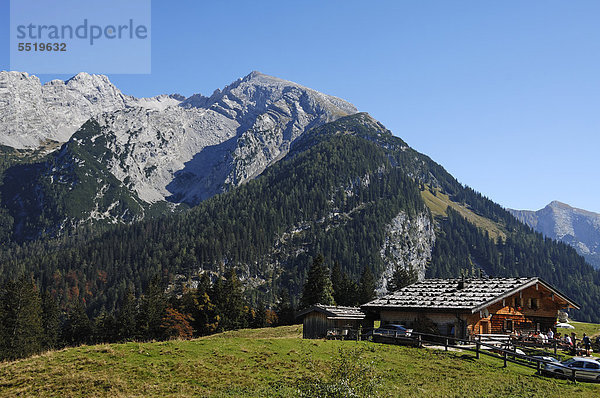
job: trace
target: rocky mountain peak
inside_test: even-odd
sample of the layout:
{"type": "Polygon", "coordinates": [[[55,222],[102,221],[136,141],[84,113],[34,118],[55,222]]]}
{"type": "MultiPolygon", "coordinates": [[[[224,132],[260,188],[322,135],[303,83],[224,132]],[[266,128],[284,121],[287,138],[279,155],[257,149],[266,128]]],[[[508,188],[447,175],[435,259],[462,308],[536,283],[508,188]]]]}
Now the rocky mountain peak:
{"type": "Polygon", "coordinates": [[[256,78],[260,78],[258,77],[264,76],[268,77],[268,76],[256,70],[251,72],[243,78],[242,79],[242,80],[247,81],[256,78]]]}
{"type": "Polygon", "coordinates": [[[100,113],[124,108],[135,102],[132,97],[125,96],[104,76],[81,73],[66,81],[54,80],[42,85],[37,77],[18,72],[0,72],[0,101],[3,105],[0,109],[0,144],[20,148],[36,147],[49,140],[61,142],[67,141],[76,130],[89,118],[100,113]]]}
{"type": "Polygon", "coordinates": [[[562,241],[572,246],[593,265],[600,268],[600,214],[573,207],[565,203],[555,200],[543,208],[537,211],[521,210],[509,210],[516,218],[528,225],[537,231],[551,238],[562,241]]]}
{"type": "Polygon", "coordinates": [[[267,167],[287,154],[292,142],[309,129],[356,112],[356,108],[350,103],[291,82],[255,71],[207,97],[197,94],[185,99],[176,95],[161,95],[150,98],[136,98],[124,95],[104,76],[81,73],[64,82],[58,80],[41,85],[38,80],[29,81],[26,88],[11,81],[0,94],[9,105],[10,112],[0,109],[0,128],[8,133],[0,137],[0,143],[17,147],[34,147],[47,138],[62,142],[70,140],[76,145],[67,144],[96,160],[130,190],[135,192],[142,201],[152,203],[165,200],[193,204],[238,185],[260,174],[267,167]],[[91,119],[98,121],[94,125],[74,134],[83,123],[91,119]],[[28,99],[20,100],[25,93],[28,99]]]}
{"type": "Polygon", "coordinates": [[[565,203],[555,200],[546,205],[548,206],[546,207],[557,208],[567,209],[571,209],[573,208],[569,205],[565,203]]]}
{"type": "Polygon", "coordinates": [[[123,94],[105,75],[94,75],[82,72],[65,81],[56,79],[44,84],[35,76],[22,72],[12,72],[2,71],[0,77],[0,144],[17,148],[34,148],[47,141],[65,142],[90,118],[105,113],[132,107],[160,110],[180,104],[184,98],[179,95],[162,95],[151,98],[136,98],[123,94]]]}
{"type": "Polygon", "coordinates": [[[112,84],[109,79],[106,75],[90,74],[86,72],[81,72],[70,78],[66,80],[65,83],[66,85],[87,84],[96,84],[100,83],[113,85],[112,84]]]}

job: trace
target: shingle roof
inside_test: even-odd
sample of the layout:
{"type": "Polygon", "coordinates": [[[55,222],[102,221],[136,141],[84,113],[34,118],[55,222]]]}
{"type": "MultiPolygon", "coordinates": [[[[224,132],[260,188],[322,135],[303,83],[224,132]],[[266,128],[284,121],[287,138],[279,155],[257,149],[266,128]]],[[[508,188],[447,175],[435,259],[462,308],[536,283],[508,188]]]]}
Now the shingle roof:
{"type": "Polygon", "coordinates": [[[356,307],[334,306],[329,306],[318,304],[304,310],[297,314],[298,318],[299,317],[306,314],[310,312],[317,311],[326,314],[328,318],[333,319],[363,319],[367,316],[360,308],[356,307]]]}
{"type": "Polygon", "coordinates": [[[518,291],[537,283],[541,283],[557,294],[564,298],[567,302],[577,308],[576,304],[537,277],[532,278],[499,278],[465,279],[463,288],[459,290],[459,283],[462,279],[426,279],[370,302],[360,307],[366,310],[377,308],[431,309],[444,310],[467,310],[474,312],[484,308],[503,298],[511,295],[518,291]]]}

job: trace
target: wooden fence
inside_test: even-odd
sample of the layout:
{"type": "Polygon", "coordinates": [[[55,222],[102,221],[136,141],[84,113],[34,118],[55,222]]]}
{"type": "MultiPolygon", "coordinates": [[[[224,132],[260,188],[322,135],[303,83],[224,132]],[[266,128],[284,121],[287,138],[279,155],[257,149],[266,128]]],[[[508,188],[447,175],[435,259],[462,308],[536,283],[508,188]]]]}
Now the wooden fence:
{"type": "MultiPolygon", "coordinates": [[[[443,346],[446,351],[450,348],[454,348],[475,353],[475,356],[478,360],[482,354],[503,361],[503,367],[507,367],[508,362],[536,370],[537,374],[542,374],[545,364],[551,364],[564,369],[564,375],[570,375],[571,381],[576,381],[576,369],[570,368],[554,361],[547,360],[539,357],[519,353],[515,350],[520,347],[509,341],[505,347],[499,347],[486,341],[460,339],[448,336],[423,333],[413,331],[407,336],[402,333],[388,334],[383,334],[373,333],[373,342],[421,347],[425,344],[434,344],[439,346],[443,346]]],[[[539,350],[540,356],[557,356],[556,351],[556,345],[553,345],[554,353],[539,350]]]]}

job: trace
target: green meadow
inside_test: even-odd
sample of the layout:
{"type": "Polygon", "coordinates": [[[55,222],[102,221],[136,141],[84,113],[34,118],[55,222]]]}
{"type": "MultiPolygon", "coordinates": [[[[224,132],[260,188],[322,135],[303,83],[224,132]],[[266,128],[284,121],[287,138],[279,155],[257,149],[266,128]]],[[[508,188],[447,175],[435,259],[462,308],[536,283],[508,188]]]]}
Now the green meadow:
{"type": "Polygon", "coordinates": [[[300,325],[276,328],[243,330],[193,340],[84,346],[55,351],[22,360],[0,363],[0,396],[101,397],[275,397],[320,396],[443,397],[599,397],[600,385],[547,378],[535,375],[533,371],[513,364],[504,369],[501,362],[484,356],[477,361],[471,352],[450,352],[350,341],[302,340],[300,325]]]}

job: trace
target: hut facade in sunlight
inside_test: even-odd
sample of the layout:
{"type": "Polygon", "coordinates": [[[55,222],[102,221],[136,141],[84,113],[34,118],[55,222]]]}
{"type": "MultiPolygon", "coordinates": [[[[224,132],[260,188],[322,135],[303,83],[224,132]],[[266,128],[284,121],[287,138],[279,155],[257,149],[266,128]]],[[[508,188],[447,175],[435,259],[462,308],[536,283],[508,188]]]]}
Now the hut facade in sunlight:
{"type": "Polygon", "coordinates": [[[490,278],[468,279],[426,279],[360,306],[368,318],[380,319],[381,324],[400,324],[413,329],[420,324],[434,325],[438,334],[462,338],[468,338],[478,334],[508,334],[516,332],[545,331],[555,326],[559,310],[572,308],[579,309],[579,305],[552,286],[539,278],[490,278]]]}

